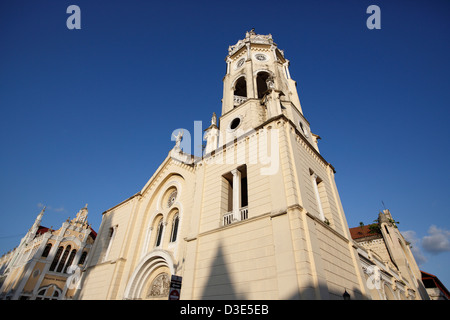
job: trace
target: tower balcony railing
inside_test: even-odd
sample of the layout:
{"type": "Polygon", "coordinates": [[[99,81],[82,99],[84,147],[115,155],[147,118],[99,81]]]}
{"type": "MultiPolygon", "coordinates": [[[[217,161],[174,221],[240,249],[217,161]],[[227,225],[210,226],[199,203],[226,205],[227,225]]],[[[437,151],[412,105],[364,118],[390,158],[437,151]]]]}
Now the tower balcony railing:
{"type": "Polygon", "coordinates": [[[235,105],[239,105],[243,103],[247,100],[247,97],[240,96],[234,95],[234,103],[235,105]]]}
{"type": "MultiPolygon", "coordinates": [[[[222,217],[222,225],[225,226],[238,221],[234,219],[234,216],[232,211],[226,213],[224,213],[222,217]]],[[[239,212],[240,216],[240,221],[248,219],[248,206],[240,208],[239,212]]]]}

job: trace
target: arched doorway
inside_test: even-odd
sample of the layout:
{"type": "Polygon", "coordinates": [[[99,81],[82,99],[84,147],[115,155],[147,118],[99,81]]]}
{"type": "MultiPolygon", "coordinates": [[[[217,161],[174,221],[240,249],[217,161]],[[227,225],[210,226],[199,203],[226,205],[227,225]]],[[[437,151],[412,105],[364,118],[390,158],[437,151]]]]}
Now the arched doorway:
{"type": "Polygon", "coordinates": [[[161,250],[154,250],[143,257],[133,273],[126,287],[124,295],[124,299],[168,299],[168,288],[170,285],[170,278],[174,273],[173,262],[172,258],[168,252],[161,250]]]}

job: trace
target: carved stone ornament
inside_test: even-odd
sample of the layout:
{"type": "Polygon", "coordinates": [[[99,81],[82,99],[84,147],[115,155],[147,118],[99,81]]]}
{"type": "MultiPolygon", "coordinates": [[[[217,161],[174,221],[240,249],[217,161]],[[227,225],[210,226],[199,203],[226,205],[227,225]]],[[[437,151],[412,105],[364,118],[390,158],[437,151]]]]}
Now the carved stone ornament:
{"type": "Polygon", "coordinates": [[[167,205],[169,208],[172,206],[176,199],[177,195],[177,190],[174,190],[169,196],[168,200],[167,205]]]}
{"type": "Polygon", "coordinates": [[[156,277],[153,281],[149,289],[147,296],[147,298],[151,298],[166,297],[169,295],[170,283],[169,275],[166,273],[162,273],[156,277]]]}
{"type": "Polygon", "coordinates": [[[266,81],[266,86],[267,84],[268,89],[273,89],[275,88],[275,84],[274,79],[271,75],[270,77],[268,77],[266,81]]]}
{"type": "Polygon", "coordinates": [[[273,44],[273,40],[271,34],[266,35],[256,34],[253,28],[251,32],[246,32],[246,36],[244,40],[240,40],[234,45],[229,46],[228,51],[230,56],[236,52],[245,45],[246,41],[247,42],[262,44],[266,44],[270,45],[273,44]]]}

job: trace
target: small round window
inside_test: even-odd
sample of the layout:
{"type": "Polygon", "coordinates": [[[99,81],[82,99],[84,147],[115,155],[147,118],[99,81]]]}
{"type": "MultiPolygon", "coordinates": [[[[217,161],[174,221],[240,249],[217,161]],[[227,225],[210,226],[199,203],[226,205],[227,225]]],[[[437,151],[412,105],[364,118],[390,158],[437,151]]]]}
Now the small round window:
{"type": "Polygon", "coordinates": [[[236,118],[232,120],[230,124],[230,129],[233,130],[237,128],[240,124],[241,123],[241,119],[240,118],[236,118]]]}

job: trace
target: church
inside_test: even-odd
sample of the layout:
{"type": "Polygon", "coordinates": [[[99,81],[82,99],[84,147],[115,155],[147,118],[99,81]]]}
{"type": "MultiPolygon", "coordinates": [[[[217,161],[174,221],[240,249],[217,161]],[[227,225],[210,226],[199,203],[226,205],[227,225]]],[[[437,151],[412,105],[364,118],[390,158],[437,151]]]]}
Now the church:
{"type": "MultiPolygon", "coordinates": [[[[179,299],[342,299],[345,292],[353,299],[370,299],[371,295],[360,261],[363,250],[359,252],[351,236],[334,178],[335,169],[321,154],[318,147],[319,136],[311,131],[310,124],[304,115],[296,88],[296,82],[290,76],[289,61],[270,35],[257,34],[251,29],[244,38],[228,48],[226,59],[226,73],[223,79],[222,111],[220,117],[212,114],[211,124],[205,131],[206,144],[202,158],[185,153],[180,147],[182,131],[176,137],[176,144],[147,183],[139,192],[104,212],[97,238],[80,281],[78,299],[168,299],[171,275],[183,278],[179,299]]],[[[411,281],[406,291],[410,289],[409,299],[421,299],[416,283],[411,281]]]]}
{"type": "MultiPolygon", "coordinates": [[[[183,130],[175,136],[175,145],[147,183],[135,194],[102,213],[102,222],[86,260],[80,267],[81,274],[72,299],[89,300],[167,300],[171,294],[171,281],[174,277],[180,281],[177,298],[184,300],[223,299],[261,300],[310,299],[318,300],[349,299],[425,299],[418,267],[407,245],[403,242],[403,252],[397,251],[397,243],[387,246],[386,255],[373,253],[372,238],[364,229],[350,231],[335,181],[335,169],[320,152],[318,145],[319,136],[311,131],[311,126],[303,113],[296,87],[289,71],[289,61],[270,35],[257,34],[252,30],[234,45],[229,46],[223,83],[222,111],[219,117],[212,113],[211,123],[204,133],[205,147],[201,157],[188,154],[183,148],[183,130]],[[385,261],[405,252],[396,261],[395,266],[385,261]]],[[[404,240],[383,217],[380,218],[381,235],[389,238],[395,234],[396,242],[404,240]]]]}
{"type": "Polygon", "coordinates": [[[77,286],[71,281],[76,279],[74,271],[78,271],[77,276],[85,264],[87,256],[92,247],[97,235],[90,225],[87,220],[88,211],[87,205],[79,210],[74,219],[68,218],[59,229],[54,230],[52,226],[48,228],[40,225],[45,211],[45,206],[39,213],[31,227],[22,239],[18,246],[0,258],[0,300],[72,300],[77,291],[77,286]]]}

